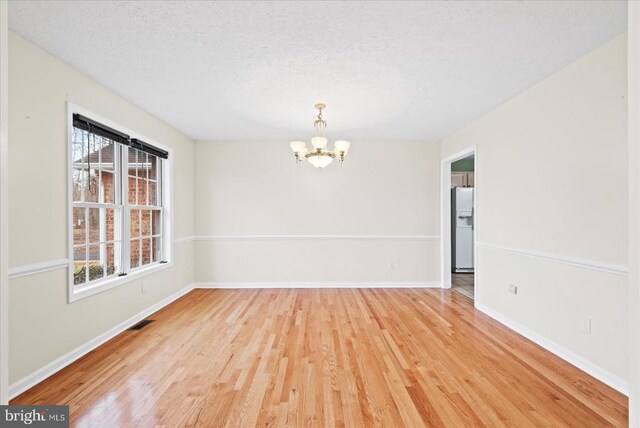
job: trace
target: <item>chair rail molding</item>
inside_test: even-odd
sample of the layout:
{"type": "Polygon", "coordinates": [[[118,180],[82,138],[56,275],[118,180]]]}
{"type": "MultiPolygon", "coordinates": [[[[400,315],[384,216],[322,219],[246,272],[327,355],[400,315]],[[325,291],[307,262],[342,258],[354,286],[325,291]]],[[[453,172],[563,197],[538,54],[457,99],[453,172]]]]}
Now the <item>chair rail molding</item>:
{"type": "Polygon", "coordinates": [[[192,242],[195,240],[195,236],[186,236],[188,237],[178,238],[174,239],[173,244],[175,245],[192,242]]]}
{"type": "Polygon", "coordinates": [[[20,266],[12,268],[9,268],[8,273],[9,279],[19,278],[21,277],[28,276],[59,269],[65,269],[69,267],[69,258],[59,258],[61,259],[50,260],[27,265],[20,266]]]}
{"type": "Polygon", "coordinates": [[[253,240],[378,240],[401,241],[436,241],[440,239],[440,235],[199,235],[193,237],[195,241],[230,241],[253,240]]]}
{"type": "Polygon", "coordinates": [[[477,248],[481,248],[522,256],[540,259],[548,261],[589,269],[622,276],[628,276],[629,272],[628,266],[619,265],[575,257],[565,256],[552,253],[530,250],[483,242],[476,242],[477,248]]]}

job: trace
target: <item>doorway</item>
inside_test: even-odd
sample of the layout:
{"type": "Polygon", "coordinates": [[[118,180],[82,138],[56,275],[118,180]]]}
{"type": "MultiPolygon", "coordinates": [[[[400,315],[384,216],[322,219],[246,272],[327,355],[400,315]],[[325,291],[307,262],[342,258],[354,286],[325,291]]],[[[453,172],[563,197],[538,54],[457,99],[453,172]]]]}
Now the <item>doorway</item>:
{"type": "Polygon", "coordinates": [[[457,293],[473,300],[477,299],[476,262],[476,244],[477,224],[476,193],[477,183],[476,150],[474,147],[442,160],[442,215],[441,219],[442,247],[441,251],[443,288],[450,288],[457,293]]]}

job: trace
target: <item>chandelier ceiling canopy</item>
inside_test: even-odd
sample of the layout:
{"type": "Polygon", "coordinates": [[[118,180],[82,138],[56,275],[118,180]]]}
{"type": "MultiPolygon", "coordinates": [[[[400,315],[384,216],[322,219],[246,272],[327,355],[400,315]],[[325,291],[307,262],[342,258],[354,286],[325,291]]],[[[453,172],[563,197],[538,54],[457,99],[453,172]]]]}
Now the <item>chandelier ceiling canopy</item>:
{"type": "Polygon", "coordinates": [[[304,141],[292,141],[290,145],[295,157],[297,163],[302,164],[305,159],[315,167],[321,169],[329,165],[336,157],[341,166],[348,152],[350,146],[349,142],[342,140],[335,141],[333,152],[327,149],[328,141],[326,137],[326,131],[327,123],[323,117],[323,111],[326,107],[324,103],[319,103],[314,106],[318,111],[318,115],[314,122],[314,127],[317,135],[310,140],[313,147],[311,151],[308,150],[304,141]]]}

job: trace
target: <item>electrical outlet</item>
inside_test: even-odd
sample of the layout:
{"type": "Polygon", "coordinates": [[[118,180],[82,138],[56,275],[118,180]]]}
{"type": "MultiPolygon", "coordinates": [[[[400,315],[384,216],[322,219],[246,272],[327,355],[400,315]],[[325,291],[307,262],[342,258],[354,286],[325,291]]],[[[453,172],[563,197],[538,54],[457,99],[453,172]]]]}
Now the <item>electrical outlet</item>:
{"type": "Polygon", "coordinates": [[[518,287],[514,284],[509,284],[509,293],[516,295],[517,295],[518,289],[518,287]]]}
{"type": "Polygon", "coordinates": [[[248,271],[248,261],[246,260],[244,260],[241,262],[240,269],[243,273],[244,272],[248,271]]]}
{"type": "Polygon", "coordinates": [[[395,262],[390,262],[388,265],[388,270],[391,271],[395,271],[397,266],[395,262]]]}
{"type": "Polygon", "coordinates": [[[591,318],[588,318],[584,320],[582,324],[582,331],[587,334],[591,334],[591,328],[592,330],[591,322],[591,318]]]}

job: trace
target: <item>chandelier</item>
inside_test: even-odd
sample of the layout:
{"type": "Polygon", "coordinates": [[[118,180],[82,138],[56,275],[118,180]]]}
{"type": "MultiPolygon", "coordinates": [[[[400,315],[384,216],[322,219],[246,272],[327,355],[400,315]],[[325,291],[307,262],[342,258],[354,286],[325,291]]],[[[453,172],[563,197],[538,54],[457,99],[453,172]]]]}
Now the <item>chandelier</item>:
{"type": "Polygon", "coordinates": [[[314,149],[309,152],[304,141],[292,141],[290,145],[295,157],[297,163],[302,165],[304,158],[315,167],[321,169],[327,166],[336,158],[337,158],[341,166],[348,152],[350,145],[349,141],[339,140],[335,142],[333,151],[327,150],[327,145],[328,141],[325,134],[327,123],[323,118],[322,112],[326,107],[324,103],[319,103],[314,106],[319,112],[317,117],[314,122],[314,127],[316,131],[316,136],[311,139],[311,143],[314,149]]]}

